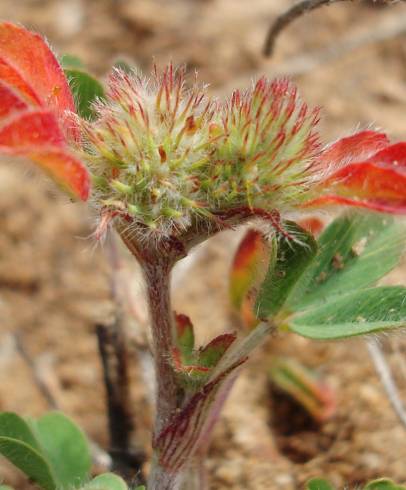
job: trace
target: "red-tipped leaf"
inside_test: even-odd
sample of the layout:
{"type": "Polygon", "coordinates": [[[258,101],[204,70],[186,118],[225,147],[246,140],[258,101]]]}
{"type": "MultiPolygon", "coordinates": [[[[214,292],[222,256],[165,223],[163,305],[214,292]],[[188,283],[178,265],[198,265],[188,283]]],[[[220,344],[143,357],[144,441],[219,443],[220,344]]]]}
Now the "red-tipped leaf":
{"type": "Polygon", "coordinates": [[[252,229],[247,231],[237,250],[231,267],[229,284],[230,298],[232,304],[236,311],[240,314],[244,324],[249,327],[255,326],[258,321],[253,313],[253,309],[255,304],[255,298],[256,288],[262,281],[266,272],[269,261],[270,253],[269,247],[264,236],[257,230],[252,229]]]}
{"type": "Polygon", "coordinates": [[[73,195],[83,200],[87,199],[89,192],[89,177],[85,166],[73,155],[68,151],[64,138],[54,114],[43,109],[35,111],[24,111],[11,115],[0,128],[0,154],[22,157],[30,160],[36,163],[64,188],[73,195]]]}
{"type": "Polygon", "coordinates": [[[15,69],[21,76],[24,81],[31,86],[37,96],[48,106],[54,109],[61,118],[65,111],[75,111],[74,101],[66,78],[63,71],[54,55],[48,45],[40,35],[29,31],[21,26],[7,22],[4,22],[0,24],[0,56],[7,64],[15,69]]]}
{"type": "Polygon", "coordinates": [[[19,111],[26,110],[28,106],[18,95],[11,87],[4,83],[0,79],[0,120],[10,115],[14,112],[19,111]]]}
{"type": "MultiPolygon", "coordinates": [[[[8,84],[14,88],[26,101],[35,106],[39,106],[44,105],[39,96],[35,91],[28,81],[22,75],[19,71],[6,60],[0,56],[0,80],[8,84]]],[[[3,103],[1,100],[1,105],[3,103]]]]}
{"type": "Polygon", "coordinates": [[[337,168],[342,164],[351,161],[360,161],[368,158],[380,150],[386,147],[389,143],[387,136],[383,133],[370,130],[365,130],[350,136],[342,138],[327,147],[322,153],[319,158],[319,162],[325,167],[329,167],[331,165],[337,168]]]}

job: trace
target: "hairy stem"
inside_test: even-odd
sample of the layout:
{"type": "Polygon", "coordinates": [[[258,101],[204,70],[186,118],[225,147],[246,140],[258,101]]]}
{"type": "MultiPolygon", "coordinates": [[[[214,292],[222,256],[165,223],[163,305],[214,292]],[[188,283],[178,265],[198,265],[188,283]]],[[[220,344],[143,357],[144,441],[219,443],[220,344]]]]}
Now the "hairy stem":
{"type": "Polygon", "coordinates": [[[180,395],[177,385],[174,371],[170,361],[172,354],[174,337],[173,316],[170,300],[170,275],[172,264],[162,256],[161,260],[151,263],[143,264],[144,275],[146,283],[146,291],[148,300],[153,341],[154,360],[156,372],[157,389],[156,398],[157,402],[156,411],[155,434],[158,434],[168,421],[178,406],[180,395]]]}

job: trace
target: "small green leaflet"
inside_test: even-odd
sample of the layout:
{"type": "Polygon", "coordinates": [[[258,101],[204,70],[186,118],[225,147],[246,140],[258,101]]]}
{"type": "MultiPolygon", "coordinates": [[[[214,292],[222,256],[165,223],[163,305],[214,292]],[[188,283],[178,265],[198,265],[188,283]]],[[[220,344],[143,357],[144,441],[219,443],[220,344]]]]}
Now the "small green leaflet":
{"type": "Polygon", "coordinates": [[[84,486],[81,490],[128,490],[128,486],[122,478],[112,473],[107,473],[100,475],[95,478],[90,482],[84,486]]]}
{"type": "Polygon", "coordinates": [[[306,483],[306,490],[335,490],[335,487],[327,480],[320,478],[313,478],[306,483]]]}
{"type": "Polygon", "coordinates": [[[88,478],[91,465],[90,452],[86,438],[77,426],[68,418],[58,412],[51,412],[45,415],[38,420],[26,420],[13,413],[0,413],[0,453],[36,483],[44,490],[62,490],[75,488],[88,478]]]}
{"type": "Polygon", "coordinates": [[[66,54],[61,57],[60,62],[67,78],[74,97],[77,111],[82,118],[92,120],[95,115],[92,105],[97,99],[103,99],[105,96],[103,85],[94,77],[87,72],[84,64],[80,58],[74,55],[66,54]]]}
{"type": "Polygon", "coordinates": [[[312,235],[304,230],[295,223],[291,222],[287,222],[290,232],[296,238],[291,240],[281,239],[273,251],[276,247],[276,256],[271,258],[269,268],[267,274],[258,294],[256,305],[256,316],[261,319],[276,315],[283,306],[291,291],[302,274],[316,255],[317,251],[317,244],[312,235]]]}
{"type": "Polygon", "coordinates": [[[105,93],[102,84],[95,78],[81,68],[68,68],[64,70],[74,97],[78,114],[85,119],[92,120],[95,116],[95,115],[92,105],[96,100],[105,98],[105,93]]]}
{"type": "Polygon", "coordinates": [[[82,69],[84,68],[84,64],[80,58],[74,55],[68,54],[63,54],[60,59],[60,63],[63,69],[70,69],[75,68],[82,69]]]}
{"type": "Polygon", "coordinates": [[[26,475],[40,486],[44,490],[56,490],[57,486],[53,477],[50,467],[42,455],[36,450],[24,442],[14,439],[8,437],[0,436],[0,454],[5,457],[26,475]]]}
{"type": "Polygon", "coordinates": [[[317,256],[306,272],[298,282],[287,303],[289,310],[301,310],[308,306],[317,303],[323,303],[334,295],[340,295],[373,285],[399,263],[404,247],[406,236],[406,228],[404,224],[386,215],[367,213],[356,213],[352,212],[340,217],[333,221],[326,229],[318,240],[319,250],[317,256]]]}
{"type": "Polygon", "coordinates": [[[396,286],[373,288],[354,292],[340,296],[334,296],[328,303],[307,309],[303,313],[297,312],[288,323],[291,330],[301,335],[315,339],[335,339],[344,338],[406,326],[406,288],[396,286]]]}
{"type": "Polygon", "coordinates": [[[91,466],[91,458],[88,443],[82,431],[67,417],[59,412],[49,412],[36,421],[31,421],[31,425],[38,441],[42,449],[42,453],[51,467],[59,485],[62,488],[73,488],[87,479],[91,466]]]}
{"type": "Polygon", "coordinates": [[[0,454],[7,458],[13,464],[45,490],[55,490],[57,485],[51,470],[50,466],[42,454],[38,443],[28,424],[20,417],[13,413],[5,412],[0,414],[0,454]]]}
{"type": "Polygon", "coordinates": [[[381,478],[381,479],[374,480],[368,483],[364,488],[364,490],[406,490],[406,487],[402,485],[397,485],[396,483],[389,479],[385,478],[381,478]]]}

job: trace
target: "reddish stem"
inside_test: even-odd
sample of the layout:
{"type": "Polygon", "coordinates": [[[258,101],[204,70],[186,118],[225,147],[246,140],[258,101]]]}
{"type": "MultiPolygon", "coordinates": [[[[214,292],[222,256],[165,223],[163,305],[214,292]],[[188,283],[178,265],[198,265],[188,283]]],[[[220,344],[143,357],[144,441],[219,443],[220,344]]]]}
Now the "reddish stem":
{"type": "Polygon", "coordinates": [[[175,331],[173,313],[170,298],[170,276],[173,265],[186,254],[182,246],[176,239],[170,238],[163,239],[151,247],[143,245],[124,231],[120,230],[122,239],[141,265],[145,279],[153,344],[153,351],[157,389],[156,394],[156,415],[153,433],[158,434],[168,422],[182,401],[183,393],[178,387],[175,373],[171,361],[176,332],[175,331]]]}

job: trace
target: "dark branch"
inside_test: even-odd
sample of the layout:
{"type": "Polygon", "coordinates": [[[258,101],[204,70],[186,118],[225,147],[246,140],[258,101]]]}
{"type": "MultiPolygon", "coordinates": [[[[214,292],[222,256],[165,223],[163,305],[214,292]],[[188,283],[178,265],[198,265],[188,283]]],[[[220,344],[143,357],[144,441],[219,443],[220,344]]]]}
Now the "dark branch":
{"type": "MultiPolygon", "coordinates": [[[[277,38],[282,31],[295,20],[305,14],[323,6],[331,5],[335,3],[347,1],[354,1],[352,0],[303,0],[295,4],[279,16],[271,26],[268,32],[264,45],[263,52],[265,56],[269,57],[273,54],[276,41],[277,38]]],[[[380,0],[379,3],[387,4],[392,3],[397,3],[396,1],[390,0],[380,0]]],[[[406,1],[404,0],[396,0],[398,1],[406,1]]]]}
{"type": "Polygon", "coordinates": [[[113,469],[126,479],[132,478],[136,472],[140,470],[144,457],[139,451],[134,450],[131,439],[135,429],[134,419],[130,405],[130,398],[128,364],[128,355],[124,330],[118,318],[114,325],[108,326],[100,324],[96,326],[99,351],[103,367],[103,374],[107,400],[110,441],[110,452],[113,462],[113,469]]]}

